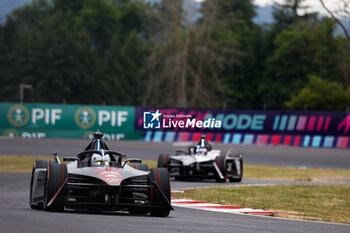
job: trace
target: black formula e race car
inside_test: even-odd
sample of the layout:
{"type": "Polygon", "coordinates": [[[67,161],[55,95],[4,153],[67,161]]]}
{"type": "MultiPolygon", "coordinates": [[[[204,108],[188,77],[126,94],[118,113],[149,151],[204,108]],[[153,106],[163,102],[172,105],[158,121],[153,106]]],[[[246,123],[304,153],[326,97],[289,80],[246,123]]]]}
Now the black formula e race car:
{"type": "Polygon", "coordinates": [[[30,191],[30,207],[34,209],[42,209],[50,211],[62,211],[66,208],[80,210],[105,211],[128,211],[133,214],[144,214],[149,213],[153,216],[159,216],[163,217],[168,216],[172,209],[171,202],[171,195],[169,174],[166,168],[156,168],[148,169],[148,166],[138,159],[129,159],[125,160],[125,156],[118,152],[110,150],[102,139],[103,133],[96,132],[92,141],[85,149],[75,157],[63,158],[63,161],[71,162],[66,165],[61,163],[58,155],[54,153],[55,161],[50,161],[38,160],[34,163],[31,180],[30,191]]]}
{"type": "Polygon", "coordinates": [[[242,155],[233,153],[232,149],[228,150],[226,154],[224,154],[219,150],[213,150],[210,144],[202,137],[201,141],[199,142],[197,146],[190,146],[187,151],[177,151],[175,155],[164,154],[160,154],[158,160],[158,168],[167,168],[172,178],[173,176],[176,180],[193,179],[214,179],[218,182],[225,182],[229,181],[234,182],[241,182],[243,175],[243,159],[242,155]]]}

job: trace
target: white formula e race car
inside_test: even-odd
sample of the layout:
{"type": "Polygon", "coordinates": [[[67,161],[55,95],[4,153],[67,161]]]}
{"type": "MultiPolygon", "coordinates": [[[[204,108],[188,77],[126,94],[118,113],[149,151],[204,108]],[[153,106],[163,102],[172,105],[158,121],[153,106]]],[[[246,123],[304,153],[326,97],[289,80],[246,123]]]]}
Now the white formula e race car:
{"type": "Polygon", "coordinates": [[[175,155],[164,154],[160,154],[158,160],[158,168],[167,168],[171,177],[173,177],[177,180],[202,179],[216,179],[217,182],[225,182],[229,181],[234,182],[239,182],[242,180],[243,172],[243,159],[241,154],[234,154],[232,149],[228,150],[224,155],[221,150],[212,150],[211,145],[202,138],[200,143],[196,146],[190,146],[187,151],[177,151],[175,155]]]}
{"type": "Polygon", "coordinates": [[[172,209],[171,202],[171,198],[170,181],[168,171],[163,168],[154,168],[148,169],[148,165],[142,164],[140,159],[130,159],[124,160],[125,156],[118,152],[111,151],[102,139],[103,133],[96,132],[92,141],[85,149],[75,157],[63,158],[63,161],[71,162],[66,165],[61,163],[57,155],[55,155],[55,161],[51,161],[37,160],[34,164],[31,180],[30,191],[30,207],[34,209],[43,209],[49,211],[63,211],[65,208],[78,210],[101,211],[128,211],[133,214],[145,214],[150,213],[150,215],[163,217],[168,216],[172,209]],[[130,165],[126,163],[135,163],[130,165]]]}

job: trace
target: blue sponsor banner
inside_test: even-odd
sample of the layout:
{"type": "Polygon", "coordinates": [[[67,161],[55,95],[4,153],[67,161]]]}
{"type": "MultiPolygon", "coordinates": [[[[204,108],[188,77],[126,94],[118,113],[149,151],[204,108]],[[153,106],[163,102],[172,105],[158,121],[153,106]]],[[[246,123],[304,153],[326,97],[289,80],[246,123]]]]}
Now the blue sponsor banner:
{"type": "MultiPolygon", "coordinates": [[[[274,134],[323,135],[346,136],[350,135],[350,114],[343,112],[326,112],[278,111],[259,111],[237,110],[218,110],[198,109],[152,108],[144,108],[138,107],[136,110],[136,123],[135,128],[139,130],[153,129],[152,127],[144,128],[145,120],[150,123],[152,116],[148,116],[148,118],[144,118],[144,113],[160,113],[160,116],[156,122],[157,130],[170,131],[205,132],[232,132],[244,134],[250,133],[255,134],[274,134]],[[221,122],[220,127],[192,127],[191,120],[204,121],[209,120],[209,123],[217,122],[221,122]],[[181,121],[184,121],[183,127],[181,127],[181,121]],[[186,123],[189,118],[189,124],[186,123]],[[170,120],[166,120],[171,116],[170,120]]],[[[239,140],[237,135],[235,141],[239,140]]]]}
{"type": "Polygon", "coordinates": [[[181,141],[199,141],[201,135],[205,133],[208,140],[215,142],[238,144],[281,145],[306,147],[343,148],[350,148],[350,114],[343,112],[314,112],[292,111],[261,111],[239,110],[220,110],[198,109],[155,108],[145,108],[137,107],[135,111],[135,129],[144,131],[144,140],[157,142],[164,141],[168,142],[181,141]],[[145,117],[144,112],[151,114],[160,113],[159,117],[156,121],[152,116],[145,117]],[[202,121],[202,126],[207,122],[209,127],[197,127],[197,121],[202,121]],[[157,122],[157,128],[150,127],[152,119],[157,122]],[[220,127],[212,127],[216,122],[220,122],[220,127]],[[145,128],[145,122],[150,126],[145,128]]]}

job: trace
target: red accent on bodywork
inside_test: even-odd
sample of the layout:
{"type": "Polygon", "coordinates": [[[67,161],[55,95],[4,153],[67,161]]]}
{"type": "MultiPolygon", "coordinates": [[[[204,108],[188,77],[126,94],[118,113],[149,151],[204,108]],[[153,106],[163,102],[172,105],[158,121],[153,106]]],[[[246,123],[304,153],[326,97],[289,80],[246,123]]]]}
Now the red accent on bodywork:
{"type": "Polygon", "coordinates": [[[54,196],[53,196],[47,205],[48,206],[50,206],[56,198],[64,186],[67,182],[68,180],[68,176],[63,183],[58,189],[54,196]]]}
{"type": "Polygon", "coordinates": [[[163,164],[167,163],[168,158],[168,154],[166,154],[165,156],[164,154],[163,160],[163,164]]]}
{"type": "Polygon", "coordinates": [[[215,159],[216,164],[219,168],[220,166],[220,156],[217,156],[215,159]]]}
{"type": "Polygon", "coordinates": [[[94,169],[100,178],[102,180],[108,184],[113,185],[120,185],[122,178],[121,169],[119,168],[103,168],[95,167],[92,169],[94,169]]]}
{"type": "Polygon", "coordinates": [[[49,164],[50,164],[48,160],[47,162],[47,179],[49,179],[49,164]]]}
{"type": "MultiPolygon", "coordinates": [[[[155,177],[154,175],[155,181],[158,185],[158,183],[157,170],[158,169],[155,169],[154,173],[155,177]]],[[[159,199],[158,194],[158,189],[156,189],[156,199],[158,200],[159,199]]]]}

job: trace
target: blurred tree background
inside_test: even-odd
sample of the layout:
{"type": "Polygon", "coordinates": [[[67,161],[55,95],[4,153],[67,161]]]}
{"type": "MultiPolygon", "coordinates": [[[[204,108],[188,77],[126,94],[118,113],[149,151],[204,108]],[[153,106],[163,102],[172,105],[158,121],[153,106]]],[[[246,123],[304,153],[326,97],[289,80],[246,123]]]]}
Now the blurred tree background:
{"type": "Polygon", "coordinates": [[[317,12],[310,12],[303,0],[286,0],[281,4],[274,4],[274,23],[267,25],[257,25],[252,19],[257,15],[252,0],[203,0],[197,16],[189,15],[195,11],[189,1],[177,0],[144,1],[140,0],[34,0],[30,3],[14,10],[0,27],[0,101],[19,101],[19,85],[23,83],[33,85],[33,95],[26,93],[25,102],[156,106],[163,107],[193,107],[255,109],[286,109],[345,110],[350,104],[350,51],[349,38],[335,33],[337,23],[334,17],[320,17],[317,12]]]}

